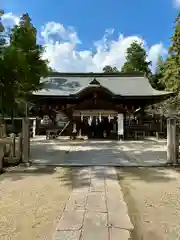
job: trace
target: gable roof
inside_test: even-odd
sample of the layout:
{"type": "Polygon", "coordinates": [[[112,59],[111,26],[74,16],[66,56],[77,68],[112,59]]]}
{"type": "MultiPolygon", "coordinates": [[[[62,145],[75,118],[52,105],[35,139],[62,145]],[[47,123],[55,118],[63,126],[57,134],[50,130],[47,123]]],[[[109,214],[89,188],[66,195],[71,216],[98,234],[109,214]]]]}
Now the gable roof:
{"type": "Polygon", "coordinates": [[[98,82],[96,78],[95,78],[88,84],[91,85],[100,85],[99,80],[98,82]]]}
{"type": "Polygon", "coordinates": [[[164,91],[160,91],[153,89],[149,82],[148,78],[141,74],[137,74],[133,73],[134,74],[110,73],[52,73],[48,77],[41,80],[42,83],[44,83],[44,87],[39,91],[33,93],[34,95],[49,96],[70,96],[75,95],[89,87],[93,87],[97,84],[97,87],[101,86],[105,88],[117,96],[127,96],[136,97],[154,96],[169,95],[173,93],[164,91]]]}

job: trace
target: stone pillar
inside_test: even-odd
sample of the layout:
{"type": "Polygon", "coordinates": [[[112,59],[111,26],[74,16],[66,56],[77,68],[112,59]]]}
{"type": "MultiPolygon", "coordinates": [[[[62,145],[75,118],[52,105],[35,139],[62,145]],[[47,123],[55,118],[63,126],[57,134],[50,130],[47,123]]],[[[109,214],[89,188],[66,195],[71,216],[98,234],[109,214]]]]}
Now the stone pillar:
{"type": "Polygon", "coordinates": [[[23,151],[22,146],[22,135],[20,132],[18,139],[18,157],[21,162],[22,159],[22,149],[23,151]]]}
{"type": "Polygon", "coordinates": [[[4,151],[4,144],[2,143],[0,143],[0,173],[4,172],[3,171],[3,165],[4,151]]]}
{"type": "MultiPolygon", "coordinates": [[[[177,131],[177,129],[176,129],[176,163],[178,163],[179,162],[179,131],[177,131]]],[[[178,130],[179,130],[179,129],[178,130]]]]}
{"type": "Polygon", "coordinates": [[[174,118],[170,118],[168,119],[167,120],[167,163],[170,164],[175,164],[177,163],[176,156],[176,119],[174,118]]]}
{"type": "Polygon", "coordinates": [[[28,118],[26,117],[25,116],[22,120],[22,163],[23,163],[27,166],[28,166],[29,160],[29,129],[28,118]]]}
{"type": "Polygon", "coordinates": [[[11,136],[12,143],[11,146],[12,146],[11,151],[11,155],[12,157],[16,157],[16,143],[15,139],[16,141],[16,137],[15,133],[12,133],[11,136]]]}

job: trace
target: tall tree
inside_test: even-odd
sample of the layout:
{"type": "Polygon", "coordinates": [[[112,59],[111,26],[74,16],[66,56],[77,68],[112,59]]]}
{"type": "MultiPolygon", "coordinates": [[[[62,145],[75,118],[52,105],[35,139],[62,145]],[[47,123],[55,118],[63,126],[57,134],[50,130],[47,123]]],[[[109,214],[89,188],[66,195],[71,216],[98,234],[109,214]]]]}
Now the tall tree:
{"type": "Polygon", "coordinates": [[[166,60],[161,72],[162,74],[159,83],[164,85],[166,90],[177,92],[177,94],[168,99],[163,102],[159,103],[153,105],[154,113],[162,115],[167,114],[168,114],[172,111],[176,113],[178,116],[180,113],[180,11],[175,21],[174,33],[171,39],[172,44],[169,48],[169,55],[166,60]]]}
{"type": "Polygon", "coordinates": [[[121,70],[123,72],[141,72],[147,74],[145,75],[150,75],[151,72],[149,66],[150,68],[151,62],[147,61],[147,56],[146,51],[143,47],[142,44],[136,41],[134,41],[127,50],[126,61],[124,65],[121,70]]]}
{"type": "Polygon", "coordinates": [[[180,11],[175,21],[174,33],[171,39],[172,44],[169,49],[169,55],[165,63],[165,66],[163,72],[163,76],[160,81],[161,83],[165,85],[166,89],[172,91],[180,91],[180,11]]]}
{"type": "Polygon", "coordinates": [[[103,69],[103,72],[106,73],[116,73],[120,72],[117,67],[111,67],[110,65],[106,65],[103,69]]]}
{"type": "MultiPolygon", "coordinates": [[[[1,55],[0,68],[0,84],[1,102],[4,102],[1,105],[1,112],[8,114],[14,114],[15,110],[18,110],[19,105],[23,103],[27,102],[28,96],[34,91],[38,90],[41,86],[40,82],[40,78],[47,75],[48,72],[47,61],[42,59],[43,48],[37,44],[36,39],[37,32],[34,26],[32,25],[31,20],[28,14],[24,14],[21,18],[20,24],[13,27],[11,31],[9,36],[10,44],[4,48],[1,55]]],[[[25,103],[24,106],[25,111],[25,103]]]]}
{"type": "Polygon", "coordinates": [[[37,43],[37,33],[36,29],[31,22],[29,15],[27,13],[22,15],[20,19],[20,23],[13,28],[11,32],[10,39],[10,46],[15,49],[21,55],[20,60],[19,69],[18,73],[19,73],[18,79],[19,83],[18,102],[17,100],[19,106],[24,101],[27,103],[28,96],[32,94],[32,92],[38,90],[42,86],[40,82],[41,77],[45,77],[48,73],[47,61],[42,59],[42,55],[44,50],[42,46],[37,43]]]}
{"type": "Polygon", "coordinates": [[[20,88],[21,94],[25,95],[32,93],[32,91],[34,91],[38,90],[41,86],[40,82],[40,78],[46,76],[48,72],[47,61],[43,60],[42,58],[43,50],[44,50],[42,46],[38,44],[37,43],[37,33],[36,29],[31,22],[31,20],[28,14],[27,13],[22,15],[20,19],[20,23],[17,25],[12,29],[12,33],[10,39],[10,46],[16,48],[18,52],[22,53],[22,57],[24,60],[24,65],[22,65],[20,70],[21,72],[19,80],[20,82],[20,88]]]}
{"type": "Polygon", "coordinates": [[[164,84],[161,81],[162,76],[163,78],[163,73],[165,65],[165,64],[161,56],[158,56],[155,72],[150,79],[150,84],[151,82],[152,87],[158,90],[164,90],[165,88],[164,84]]]}

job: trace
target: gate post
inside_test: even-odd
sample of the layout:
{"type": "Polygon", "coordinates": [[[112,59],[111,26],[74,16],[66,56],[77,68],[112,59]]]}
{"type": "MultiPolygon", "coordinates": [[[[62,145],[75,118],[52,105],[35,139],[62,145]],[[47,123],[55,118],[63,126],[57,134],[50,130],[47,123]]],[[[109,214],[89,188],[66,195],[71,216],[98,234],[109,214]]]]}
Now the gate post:
{"type": "Polygon", "coordinates": [[[177,165],[179,161],[179,130],[177,126],[176,128],[176,161],[177,165]]]}
{"type": "Polygon", "coordinates": [[[167,163],[170,164],[175,164],[177,163],[176,152],[177,152],[176,149],[176,144],[177,140],[176,135],[176,119],[174,118],[171,118],[167,119],[167,163]]]}
{"type": "Polygon", "coordinates": [[[22,163],[26,166],[30,165],[29,164],[29,128],[28,119],[29,118],[25,117],[23,118],[22,119],[22,163]]]}

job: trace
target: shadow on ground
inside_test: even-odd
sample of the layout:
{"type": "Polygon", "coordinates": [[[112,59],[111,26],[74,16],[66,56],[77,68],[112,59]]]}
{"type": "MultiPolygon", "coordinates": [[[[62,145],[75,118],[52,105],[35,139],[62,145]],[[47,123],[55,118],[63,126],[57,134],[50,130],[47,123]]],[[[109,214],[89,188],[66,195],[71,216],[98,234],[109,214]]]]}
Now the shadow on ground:
{"type": "Polygon", "coordinates": [[[180,173],[180,168],[170,167],[161,167],[163,168],[157,167],[151,167],[153,168],[147,167],[140,167],[134,168],[128,167],[130,168],[117,168],[118,178],[120,181],[125,179],[130,178],[131,180],[138,181],[136,180],[144,181],[148,183],[159,182],[167,182],[176,179],[177,173],[177,172],[180,173]]]}
{"type": "MultiPolygon", "coordinates": [[[[36,168],[32,167],[24,169],[24,168],[20,169],[16,168],[15,169],[0,175],[0,181],[7,179],[11,181],[18,181],[23,179],[29,176],[33,176],[39,177],[43,175],[52,175],[55,173],[54,177],[58,179],[65,186],[75,189],[86,187],[90,186],[90,179],[87,175],[87,169],[93,169],[93,167],[57,167],[59,168],[48,166],[44,167],[36,166],[36,168]],[[63,170],[63,173],[59,174],[57,169],[63,170]]],[[[106,173],[106,179],[108,179],[116,181],[117,176],[120,181],[128,178],[128,177],[135,181],[139,180],[144,181],[148,183],[161,182],[166,182],[171,181],[176,178],[176,175],[180,173],[180,168],[174,168],[170,167],[164,168],[130,167],[116,167],[117,175],[106,173]],[[168,173],[171,171],[171,174],[168,173]]],[[[94,175],[96,179],[104,180],[105,175],[103,173],[103,167],[99,167],[99,170],[94,171],[94,175]]]]}
{"type": "Polygon", "coordinates": [[[8,168],[6,169],[4,173],[0,175],[0,181],[5,181],[3,180],[8,179],[12,181],[16,181],[21,180],[26,177],[31,176],[38,176],[52,174],[56,172],[56,168],[54,167],[49,166],[41,167],[43,166],[39,166],[37,167],[31,167],[27,168],[23,167],[16,167],[8,169],[8,168]]]}
{"type": "MultiPolygon", "coordinates": [[[[95,171],[96,178],[103,179],[104,177],[103,170],[103,166],[112,166],[117,167],[119,179],[123,179],[126,175],[130,174],[135,180],[140,179],[147,182],[166,181],[170,181],[171,177],[166,172],[167,168],[157,166],[163,166],[166,162],[166,155],[165,142],[159,142],[151,140],[139,141],[125,141],[121,142],[113,141],[70,141],[66,139],[56,140],[47,140],[40,138],[42,139],[34,139],[31,143],[32,166],[27,169],[18,167],[0,176],[1,182],[4,178],[8,178],[14,181],[22,179],[27,176],[34,176],[57,173],[57,178],[65,183],[65,185],[70,186],[73,188],[78,188],[89,185],[89,178],[87,178],[86,167],[100,166],[99,171],[95,171]],[[57,169],[63,167],[64,170],[63,175],[58,174],[57,169]],[[149,166],[155,166],[157,167],[151,168],[149,166]]],[[[114,180],[116,176],[106,173],[108,178],[114,180]]],[[[175,168],[175,172],[180,172],[180,168],[175,168]]]]}
{"type": "Polygon", "coordinates": [[[71,166],[154,166],[163,166],[166,162],[166,146],[164,142],[150,141],[125,141],[121,142],[113,141],[102,141],[92,140],[84,141],[54,140],[50,141],[44,140],[39,142],[33,142],[31,149],[31,158],[32,162],[38,164],[71,166]]]}

